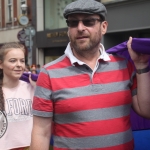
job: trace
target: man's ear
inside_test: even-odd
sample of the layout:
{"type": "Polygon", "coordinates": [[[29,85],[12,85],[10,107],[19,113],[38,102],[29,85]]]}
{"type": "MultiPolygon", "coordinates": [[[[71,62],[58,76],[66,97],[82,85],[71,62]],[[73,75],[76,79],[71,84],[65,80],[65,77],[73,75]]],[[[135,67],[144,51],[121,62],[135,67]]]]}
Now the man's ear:
{"type": "Polygon", "coordinates": [[[101,24],[101,32],[103,36],[107,31],[108,23],[107,21],[103,21],[101,24]]]}
{"type": "Polygon", "coordinates": [[[2,61],[0,59],[0,69],[2,69],[2,61]]]}
{"type": "Polygon", "coordinates": [[[69,38],[69,31],[67,31],[67,34],[69,38]]]}

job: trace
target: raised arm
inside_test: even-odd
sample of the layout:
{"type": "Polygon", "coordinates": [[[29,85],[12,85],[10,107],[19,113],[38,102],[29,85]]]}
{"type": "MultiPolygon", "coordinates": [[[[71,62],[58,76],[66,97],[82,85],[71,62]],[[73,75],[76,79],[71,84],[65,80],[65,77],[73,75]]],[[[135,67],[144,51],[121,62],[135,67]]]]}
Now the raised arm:
{"type": "Polygon", "coordinates": [[[133,96],[133,109],[140,115],[147,118],[150,118],[150,77],[149,64],[149,60],[150,56],[148,55],[137,53],[131,48],[132,38],[133,37],[130,37],[128,43],[127,42],[128,49],[130,56],[133,61],[137,71],[136,70],[137,82],[137,95],[133,96]]]}
{"type": "Polygon", "coordinates": [[[51,135],[52,122],[52,118],[48,118],[44,117],[33,116],[33,125],[32,134],[31,141],[30,150],[49,150],[50,141],[51,135]]]}

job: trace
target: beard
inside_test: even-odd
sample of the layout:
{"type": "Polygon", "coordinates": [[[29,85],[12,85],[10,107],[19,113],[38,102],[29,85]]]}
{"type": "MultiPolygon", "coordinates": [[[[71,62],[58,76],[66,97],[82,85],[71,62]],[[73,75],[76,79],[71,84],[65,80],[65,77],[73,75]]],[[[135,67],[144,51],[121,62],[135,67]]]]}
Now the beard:
{"type": "Polygon", "coordinates": [[[87,51],[85,52],[90,51],[91,51],[99,46],[101,39],[99,35],[99,37],[95,37],[93,38],[87,37],[89,38],[82,41],[79,41],[70,36],[69,36],[71,44],[71,46],[75,51],[82,52],[87,51]]]}

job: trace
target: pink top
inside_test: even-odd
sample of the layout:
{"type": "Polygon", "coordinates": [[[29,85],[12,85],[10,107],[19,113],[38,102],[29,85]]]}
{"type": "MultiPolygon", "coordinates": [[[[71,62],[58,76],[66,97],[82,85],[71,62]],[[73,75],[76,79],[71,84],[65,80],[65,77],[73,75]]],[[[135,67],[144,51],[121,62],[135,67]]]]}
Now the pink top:
{"type": "Polygon", "coordinates": [[[7,150],[15,148],[24,147],[29,146],[30,144],[31,139],[32,121],[32,100],[34,92],[34,89],[30,83],[27,83],[23,81],[20,81],[17,87],[11,89],[5,88],[3,88],[4,95],[5,101],[5,108],[8,122],[6,131],[2,137],[0,139],[0,150],[7,150]]]}

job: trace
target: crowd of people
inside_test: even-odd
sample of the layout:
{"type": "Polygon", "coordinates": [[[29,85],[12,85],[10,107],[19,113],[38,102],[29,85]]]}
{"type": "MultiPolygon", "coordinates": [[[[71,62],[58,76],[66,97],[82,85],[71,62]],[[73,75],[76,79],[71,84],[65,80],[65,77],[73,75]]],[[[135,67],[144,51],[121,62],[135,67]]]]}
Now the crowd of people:
{"type": "Polygon", "coordinates": [[[25,69],[24,73],[25,72],[35,74],[39,74],[41,69],[41,68],[40,64],[34,65],[34,64],[30,66],[31,65],[26,64],[25,69]]]}
{"type": "Polygon", "coordinates": [[[133,63],[123,57],[107,53],[101,41],[107,31],[108,23],[106,17],[107,10],[103,4],[94,0],[77,0],[67,5],[64,10],[64,17],[68,26],[68,36],[70,40],[65,50],[65,54],[54,61],[44,65],[41,69],[41,65],[25,65],[25,53],[23,45],[16,43],[12,43],[3,45],[0,50],[0,139],[0,150],[49,150],[50,146],[50,141],[52,134],[54,143],[53,148],[55,150],[134,150],[134,140],[132,134],[130,119],[130,111],[131,107],[140,115],[150,119],[150,91],[150,82],[149,55],[134,52],[131,46],[132,40],[131,36],[127,43],[128,51],[133,63]],[[30,83],[19,80],[24,72],[35,74],[39,74],[36,82],[29,77],[30,83]]]}

